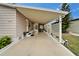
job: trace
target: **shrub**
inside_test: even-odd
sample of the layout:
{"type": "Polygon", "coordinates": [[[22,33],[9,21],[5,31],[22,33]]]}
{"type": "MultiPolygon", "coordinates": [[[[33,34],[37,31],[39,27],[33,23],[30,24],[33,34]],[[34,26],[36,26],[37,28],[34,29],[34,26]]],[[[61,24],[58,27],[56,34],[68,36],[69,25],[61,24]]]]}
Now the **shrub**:
{"type": "Polygon", "coordinates": [[[0,38],[0,49],[6,46],[12,42],[11,39],[12,38],[8,36],[4,36],[0,38]]]}

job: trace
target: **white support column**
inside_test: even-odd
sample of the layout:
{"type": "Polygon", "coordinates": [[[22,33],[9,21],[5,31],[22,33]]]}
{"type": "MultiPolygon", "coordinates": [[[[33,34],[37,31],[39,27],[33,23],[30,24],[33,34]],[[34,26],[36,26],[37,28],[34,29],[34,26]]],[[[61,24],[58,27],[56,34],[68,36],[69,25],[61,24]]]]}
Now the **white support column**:
{"type": "Polygon", "coordinates": [[[52,32],[52,23],[50,23],[50,36],[52,32]]]}
{"type": "Polygon", "coordinates": [[[34,26],[34,34],[37,35],[38,33],[38,23],[35,23],[34,26]]]}
{"type": "Polygon", "coordinates": [[[59,42],[62,43],[62,18],[63,17],[59,16],[59,42]]]}
{"type": "Polygon", "coordinates": [[[47,28],[49,34],[51,35],[51,23],[48,23],[47,28]]]}
{"type": "Polygon", "coordinates": [[[26,31],[28,32],[29,31],[28,27],[29,23],[27,22],[29,22],[26,18],[26,31]]]}

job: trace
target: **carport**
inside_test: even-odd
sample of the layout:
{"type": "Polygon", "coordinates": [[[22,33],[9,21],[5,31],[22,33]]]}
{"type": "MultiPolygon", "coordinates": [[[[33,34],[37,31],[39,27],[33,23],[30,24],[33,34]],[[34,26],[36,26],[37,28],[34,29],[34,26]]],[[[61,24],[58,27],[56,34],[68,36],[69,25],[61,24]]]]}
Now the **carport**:
{"type": "Polygon", "coordinates": [[[52,23],[54,23],[54,22],[59,21],[59,33],[58,34],[59,34],[59,42],[62,42],[62,31],[61,28],[62,28],[62,22],[61,21],[62,21],[62,17],[64,17],[68,12],[64,12],[64,11],[56,11],[56,10],[50,10],[50,9],[34,8],[34,7],[28,7],[28,6],[18,6],[15,8],[22,14],[30,21],[34,23],[33,25],[35,26],[31,26],[34,27],[35,33],[38,33],[38,26],[39,26],[39,24],[43,24],[44,26],[43,26],[45,30],[47,31],[48,34],[51,35],[51,31],[53,30],[51,29],[52,23]],[[49,25],[49,26],[48,25],[49,25]],[[47,27],[48,26],[48,27],[47,27]],[[49,28],[49,29],[48,29],[49,28]]]}

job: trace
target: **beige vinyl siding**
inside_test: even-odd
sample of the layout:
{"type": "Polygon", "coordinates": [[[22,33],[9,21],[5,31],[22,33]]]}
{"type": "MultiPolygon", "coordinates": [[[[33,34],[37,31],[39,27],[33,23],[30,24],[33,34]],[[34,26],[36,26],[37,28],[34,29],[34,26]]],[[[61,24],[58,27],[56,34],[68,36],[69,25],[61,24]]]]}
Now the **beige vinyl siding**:
{"type": "Polygon", "coordinates": [[[26,30],[26,19],[22,14],[17,11],[16,14],[16,27],[17,37],[22,37],[24,31],[25,33],[26,30]]]}
{"type": "Polygon", "coordinates": [[[7,35],[11,35],[9,36],[15,37],[16,35],[16,9],[11,8],[9,7],[0,5],[0,36],[7,35]]]}
{"type": "Polygon", "coordinates": [[[79,34],[79,20],[75,20],[77,21],[72,21],[70,25],[70,28],[68,30],[74,33],[75,33],[79,34]]]}

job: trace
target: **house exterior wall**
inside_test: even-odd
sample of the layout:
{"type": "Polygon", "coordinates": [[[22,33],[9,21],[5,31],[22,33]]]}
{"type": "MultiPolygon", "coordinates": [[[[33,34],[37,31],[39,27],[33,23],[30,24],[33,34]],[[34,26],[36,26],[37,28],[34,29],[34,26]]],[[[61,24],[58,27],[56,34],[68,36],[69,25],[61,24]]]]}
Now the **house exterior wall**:
{"type": "Polygon", "coordinates": [[[20,12],[16,11],[16,34],[17,32],[16,36],[22,38],[23,32],[25,32],[27,27],[26,28],[27,24],[26,19],[20,12]]]}
{"type": "Polygon", "coordinates": [[[52,33],[53,33],[58,36],[59,36],[59,23],[55,23],[57,24],[52,24],[52,33]]]}
{"type": "Polygon", "coordinates": [[[12,37],[15,37],[16,35],[16,9],[15,9],[5,6],[0,5],[0,36],[3,36],[8,35],[12,37]]]}
{"type": "Polygon", "coordinates": [[[71,32],[79,34],[79,20],[75,20],[77,21],[71,21],[70,28],[68,30],[71,32]]]}

